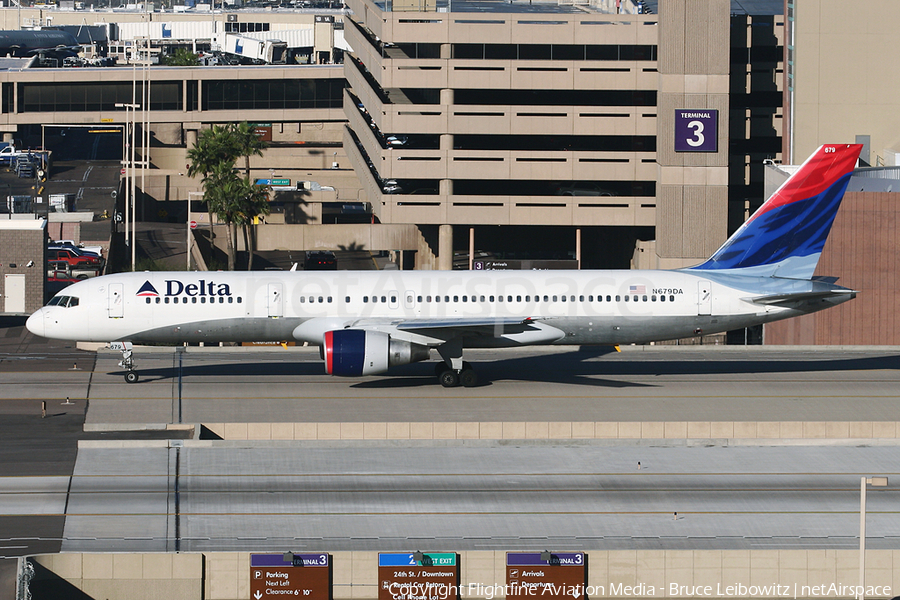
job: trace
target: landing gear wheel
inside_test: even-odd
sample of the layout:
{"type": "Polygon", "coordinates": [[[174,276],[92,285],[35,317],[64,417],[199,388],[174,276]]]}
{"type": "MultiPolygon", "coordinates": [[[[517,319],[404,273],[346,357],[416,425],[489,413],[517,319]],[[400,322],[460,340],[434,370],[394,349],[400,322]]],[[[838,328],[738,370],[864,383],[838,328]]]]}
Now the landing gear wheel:
{"type": "Polygon", "coordinates": [[[478,384],[478,379],[477,372],[470,367],[465,368],[460,372],[459,376],[459,380],[461,384],[465,387],[474,387],[478,384]]]}
{"type": "Polygon", "coordinates": [[[130,384],[138,382],[139,378],[138,374],[133,371],[128,371],[125,375],[125,381],[130,384]]]}
{"type": "Polygon", "coordinates": [[[459,385],[460,381],[460,376],[456,371],[451,369],[447,369],[442,372],[439,376],[439,381],[443,387],[455,387],[459,385]]]}

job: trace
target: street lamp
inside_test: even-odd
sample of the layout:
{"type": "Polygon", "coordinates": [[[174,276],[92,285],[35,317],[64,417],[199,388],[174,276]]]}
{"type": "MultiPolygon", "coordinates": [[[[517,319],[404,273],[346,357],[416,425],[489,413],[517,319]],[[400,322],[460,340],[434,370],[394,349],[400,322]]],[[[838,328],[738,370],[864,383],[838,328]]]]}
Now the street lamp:
{"type": "Polygon", "coordinates": [[[126,108],[126,140],[128,135],[128,128],[130,128],[131,139],[127,149],[125,159],[128,165],[128,183],[125,188],[126,194],[125,203],[125,231],[126,245],[130,245],[132,256],[131,263],[132,271],[135,271],[136,219],[134,164],[135,160],[136,110],[142,106],[136,103],[116,103],[115,108],[126,108]],[[131,234],[129,238],[129,215],[131,222],[131,234]]]}
{"type": "Polygon", "coordinates": [[[866,529],[866,494],[867,484],[876,487],[887,487],[889,478],[882,476],[867,478],[861,476],[860,497],[860,551],[859,562],[860,566],[859,581],[859,589],[858,600],[864,600],[865,594],[865,551],[866,529]]]}

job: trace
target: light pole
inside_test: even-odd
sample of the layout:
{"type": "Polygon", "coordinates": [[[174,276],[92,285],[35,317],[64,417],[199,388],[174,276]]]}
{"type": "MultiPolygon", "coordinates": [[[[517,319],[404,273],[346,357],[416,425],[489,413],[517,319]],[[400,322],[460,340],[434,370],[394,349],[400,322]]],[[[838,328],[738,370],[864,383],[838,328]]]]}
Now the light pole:
{"type": "Polygon", "coordinates": [[[131,246],[131,269],[135,271],[135,261],[136,233],[135,228],[136,222],[135,213],[136,209],[135,202],[135,190],[134,165],[135,161],[136,109],[142,106],[136,103],[116,103],[115,108],[126,108],[126,140],[128,135],[128,128],[130,128],[130,142],[126,142],[127,146],[125,156],[128,165],[127,170],[128,181],[125,187],[126,192],[125,205],[125,232],[126,244],[131,246]],[[131,234],[129,238],[129,216],[131,221],[131,234]]]}
{"type": "Polygon", "coordinates": [[[868,478],[861,476],[860,495],[860,536],[859,577],[859,589],[858,600],[864,600],[865,594],[865,551],[866,529],[866,494],[867,484],[876,487],[887,487],[889,478],[881,476],[868,478]]]}

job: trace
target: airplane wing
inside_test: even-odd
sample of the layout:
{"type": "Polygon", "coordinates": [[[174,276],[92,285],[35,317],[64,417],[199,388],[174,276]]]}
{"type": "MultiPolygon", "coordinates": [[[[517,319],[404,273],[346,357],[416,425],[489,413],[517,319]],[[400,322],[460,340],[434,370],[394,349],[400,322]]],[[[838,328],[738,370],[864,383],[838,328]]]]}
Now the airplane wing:
{"type": "Polygon", "coordinates": [[[448,340],[462,336],[483,336],[492,337],[520,333],[535,328],[535,321],[530,317],[488,317],[482,318],[390,320],[380,319],[361,319],[352,323],[348,328],[371,329],[386,331],[395,330],[429,338],[433,340],[429,345],[437,346],[448,340]]]}
{"type": "Polygon", "coordinates": [[[362,329],[385,332],[394,335],[401,333],[418,343],[432,347],[437,347],[454,338],[469,337],[498,337],[503,336],[513,339],[520,335],[530,336],[540,341],[553,340],[563,335],[560,331],[530,317],[468,317],[456,319],[445,318],[436,319],[381,319],[375,318],[361,319],[345,324],[344,329],[362,329]]]}
{"type": "Polygon", "coordinates": [[[419,319],[402,322],[398,325],[398,329],[403,330],[424,330],[443,329],[447,328],[454,329],[462,328],[471,329],[483,328],[488,327],[492,329],[499,327],[508,327],[525,326],[531,324],[534,320],[530,317],[525,318],[515,317],[494,317],[492,318],[473,318],[451,319],[419,319]]]}

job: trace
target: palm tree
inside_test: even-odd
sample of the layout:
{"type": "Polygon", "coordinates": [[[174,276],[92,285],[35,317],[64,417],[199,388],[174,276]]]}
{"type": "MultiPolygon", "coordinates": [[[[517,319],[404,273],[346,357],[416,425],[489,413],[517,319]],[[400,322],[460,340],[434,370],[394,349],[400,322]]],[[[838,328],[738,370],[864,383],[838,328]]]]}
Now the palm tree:
{"type": "Polygon", "coordinates": [[[245,209],[249,217],[243,224],[245,244],[248,254],[248,265],[247,270],[252,270],[255,241],[255,224],[254,217],[269,214],[268,197],[269,186],[255,186],[250,180],[250,155],[263,156],[263,151],[268,145],[265,141],[261,140],[253,126],[245,121],[231,126],[232,140],[236,156],[244,156],[244,168],[247,188],[245,190],[244,200],[247,205],[245,209]]]}
{"type": "Polygon", "coordinates": [[[254,127],[245,121],[240,123],[231,125],[232,137],[236,156],[243,156],[245,160],[245,176],[249,178],[250,174],[250,156],[253,155],[263,157],[263,151],[268,145],[265,141],[261,140],[254,127]]]}
{"type": "Polygon", "coordinates": [[[242,216],[241,205],[242,181],[234,171],[233,163],[223,161],[212,166],[210,171],[203,177],[204,196],[210,212],[214,212],[221,221],[225,224],[228,261],[228,270],[235,270],[234,224],[242,224],[242,216]]]}
{"type": "Polygon", "coordinates": [[[270,214],[269,195],[269,186],[256,184],[248,177],[241,180],[240,197],[241,218],[235,222],[243,226],[245,244],[248,254],[248,260],[247,271],[252,270],[253,265],[255,242],[255,226],[256,218],[270,214]]]}
{"type": "Polygon", "coordinates": [[[187,153],[189,162],[188,175],[192,177],[199,175],[203,177],[204,196],[209,212],[214,213],[225,223],[228,252],[228,268],[233,271],[235,264],[234,225],[243,226],[245,242],[248,253],[248,270],[252,268],[253,254],[252,233],[247,229],[253,226],[254,217],[269,214],[268,199],[268,186],[255,186],[250,179],[249,156],[254,155],[262,156],[266,143],[259,139],[253,127],[246,122],[222,126],[216,125],[201,131],[195,144],[187,153]],[[245,178],[241,178],[234,172],[236,160],[241,156],[245,157],[245,178]]]}
{"type": "Polygon", "coordinates": [[[228,128],[223,126],[214,125],[200,132],[194,146],[188,150],[187,155],[189,162],[187,174],[192,177],[199,175],[204,176],[211,172],[214,166],[223,161],[234,162],[235,158],[233,154],[233,144],[230,140],[230,134],[228,128]]]}

